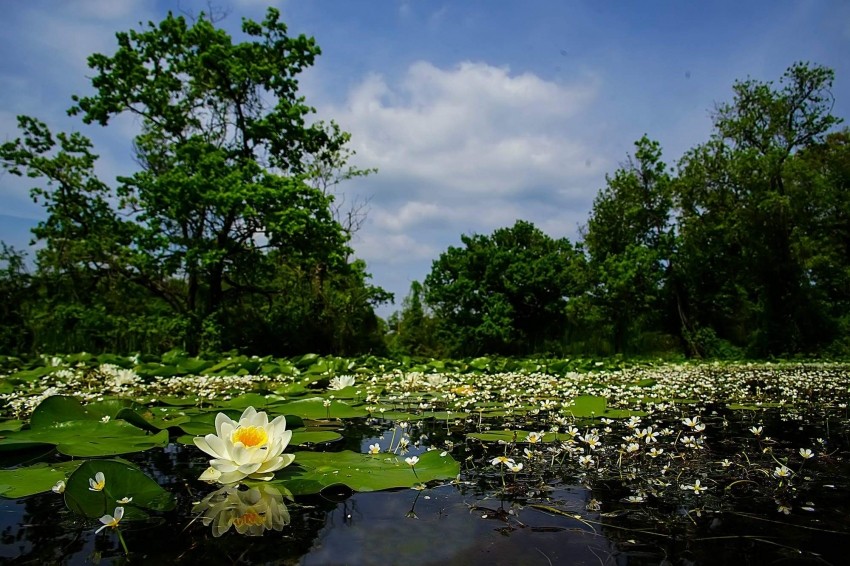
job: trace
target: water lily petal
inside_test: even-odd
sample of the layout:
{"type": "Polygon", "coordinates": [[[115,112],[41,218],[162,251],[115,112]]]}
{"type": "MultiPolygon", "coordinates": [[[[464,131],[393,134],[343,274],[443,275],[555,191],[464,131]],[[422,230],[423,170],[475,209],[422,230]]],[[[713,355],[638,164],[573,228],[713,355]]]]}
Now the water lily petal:
{"type": "Polygon", "coordinates": [[[232,419],[225,414],[220,412],[217,415],[215,419],[215,427],[217,435],[221,437],[229,436],[229,431],[225,434],[223,431],[223,425],[228,424],[231,426],[231,431],[235,427],[235,423],[233,423],[232,419]]]}
{"type": "Polygon", "coordinates": [[[238,471],[246,476],[247,476],[257,471],[260,467],[262,463],[256,462],[258,463],[247,463],[239,466],[238,471]]]}
{"type": "Polygon", "coordinates": [[[211,466],[205,470],[199,478],[199,480],[204,481],[219,481],[219,479],[222,475],[222,473],[211,466]]]}
{"type": "Polygon", "coordinates": [[[239,468],[232,460],[228,459],[214,459],[210,461],[210,466],[222,473],[231,472],[239,468]]]}

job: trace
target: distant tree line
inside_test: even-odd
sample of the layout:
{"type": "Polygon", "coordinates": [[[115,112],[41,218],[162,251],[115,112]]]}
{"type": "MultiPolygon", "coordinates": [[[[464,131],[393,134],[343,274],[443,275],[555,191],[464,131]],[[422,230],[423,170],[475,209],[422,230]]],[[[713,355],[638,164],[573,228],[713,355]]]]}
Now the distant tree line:
{"type": "Polygon", "coordinates": [[[44,207],[46,219],[32,231],[39,245],[32,269],[20,251],[0,245],[0,354],[82,351],[157,352],[178,348],[191,353],[236,350],[249,354],[374,353],[439,356],[680,352],[692,356],[763,356],[789,354],[845,354],[850,346],[850,131],[833,131],[840,120],[831,114],[833,72],[822,67],[796,63],[777,85],[750,80],[735,83],[733,102],[716,107],[712,139],[688,151],[673,169],[663,162],[660,144],[644,136],[624,165],[605,180],[578,242],[551,238],[525,220],[487,235],[467,235],[437,258],[424,282],[414,282],[400,309],[384,324],[373,309],[393,296],[371,283],[364,262],[351,259],[350,236],[363,224],[363,202],[344,210],[333,197],[336,184],[372,172],[347,166],[349,136],[333,123],[307,123],[312,110],[298,93],[297,75],[321,53],[313,38],[289,36],[275,9],[261,22],[243,20],[244,41],[236,42],[204,15],[192,22],[170,15],[158,24],[116,34],[119,46],[113,56],[91,55],[93,95],[75,97],[69,112],[89,124],[109,125],[119,115],[131,115],[140,129],[132,143],[138,168],[110,184],[97,177],[92,142],[80,133],[55,133],[34,117],[19,117],[19,136],[0,145],[0,165],[11,174],[36,180],[31,196],[44,207]]]}
{"type": "Polygon", "coordinates": [[[579,242],[551,238],[524,220],[488,235],[461,236],[463,247],[451,247],[436,260],[423,283],[414,283],[401,311],[390,317],[388,342],[392,351],[414,354],[468,356],[484,353],[625,354],[683,353],[695,357],[761,357],[783,355],[844,355],[850,352],[850,130],[833,131],[842,120],[832,115],[832,70],[799,62],[786,71],[778,85],[750,80],[735,83],[733,102],[719,105],[713,114],[714,132],[708,141],[687,151],[674,168],[663,162],[660,144],[645,136],[635,143],[635,152],[598,193],[579,242]]]}
{"type": "Polygon", "coordinates": [[[110,185],[97,177],[92,142],[79,133],[55,133],[34,117],[19,117],[20,137],[0,145],[0,163],[9,173],[39,180],[31,195],[45,210],[47,218],[32,231],[39,246],[34,272],[29,274],[23,254],[4,245],[0,251],[0,353],[91,351],[162,351],[180,347],[190,352],[238,350],[279,354],[306,352],[349,354],[384,348],[382,323],[375,315],[373,306],[391,300],[390,293],[369,284],[364,262],[350,260],[349,236],[360,224],[362,206],[342,211],[334,201],[333,188],[340,181],[370,172],[346,166],[348,135],[332,123],[306,124],[312,110],[298,94],[297,76],[321,52],[311,37],[290,37],[276,10],[270,8],[264,21],[243,20],[244,41],[236,43],[206,15],[192,22],[172,15],[141,30],[117,33],[118,49],[112,57],[94,53],[89,59],[93,96],[76,97],[68,114],[81,116],[84,123],[106,126],[120,115],[131,115],[141,128],[133,143],[138,168],[110,185]]]}

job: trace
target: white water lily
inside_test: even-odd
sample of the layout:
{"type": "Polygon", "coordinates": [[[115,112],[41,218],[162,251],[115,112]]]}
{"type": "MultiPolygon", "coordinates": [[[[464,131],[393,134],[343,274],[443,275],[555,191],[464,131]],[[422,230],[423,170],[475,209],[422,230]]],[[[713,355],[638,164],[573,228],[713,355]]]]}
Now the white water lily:
{"type": "Polygon", "coordinates": [[[351,375],[344,375],[332,378],[329,383],[328,390],[340,390],[355,385],[355,377],[351,375]]]}
{"type": "Polygon", "coordinates": [[[201,514],[201,521],[207,526],[212,525],[212,533],[214,537],[220,537],[233,527],[240,534],[251,536],[261,536],[265,530],[281,531],[285,525],[290,524],[290,515],[284,502],[282,493],[276,488],[270,485],[263,485],[246,490],[240,490],[238,486],[230,485],[222,488],[207,496],[193,507],[193,512],[201,514]]]}
{"type": "Polygon", "coordinates": [[[197,447],[214,458],[210,462],[210,467],[198,478],[204,481],[216,481],[223,484],[230,484],[244,479],[265,480],[272,479],[274,472],[292,463],[295,457],[291,454],[281,454],[291,440],[292,431],[286,430],[285,416],[279,416],[269,423],[266,412],[258,412],[252,407],[247,407],[238,421],[234,421],[224,413],[219,413],[215,420],[216,433],[193,439],[197,447]]]}

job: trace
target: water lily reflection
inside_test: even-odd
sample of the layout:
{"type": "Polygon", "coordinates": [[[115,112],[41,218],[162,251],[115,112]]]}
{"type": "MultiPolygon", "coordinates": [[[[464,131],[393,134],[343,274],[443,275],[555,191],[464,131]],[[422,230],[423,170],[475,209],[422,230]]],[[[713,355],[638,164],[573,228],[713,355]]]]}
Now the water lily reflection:
{"type": "Polygon", "coordinates": [[[267,530],[281,531],[284,526],[290,523],[290,516],[281,492],[273,486],[265,485],[248,489],[239,489],[238,485],[224,487],[210,494],[193,507],[193,512],[201,514],[200,518],[205,526],[212,525],[213,537],[220,537],[232,527],[240,534],[251,536],[260,536],[267,530]]]}

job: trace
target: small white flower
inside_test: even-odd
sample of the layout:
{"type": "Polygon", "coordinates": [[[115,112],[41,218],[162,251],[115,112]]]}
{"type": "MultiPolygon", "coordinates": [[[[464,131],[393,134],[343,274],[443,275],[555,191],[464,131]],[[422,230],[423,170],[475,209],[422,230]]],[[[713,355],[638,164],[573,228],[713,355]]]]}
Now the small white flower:
{"type": "Polygon", "coordinates": [[[542,441],[544,433],[542,432],[531,432],[526,435],[525,441],[534,444],[542,441]]]}
{"type": "Polygon", "coordinates": [[[411,466],[415,466],[418,463],[419,459],[417,456],[413,456],[405,459],[405,462],[411,466]]]}
{"type": "Polygon", "coordinates": [[[376,444],[369,445],[369,454],[374,455],[379,454],[381,450],[380,446],[377,442],[376,444]]]}
{"type": "Polygon", "coordinates": [[[94,478],[89,478],[89,490],[94,491],[102,491],[105,486],[105,475],[101,472],[97,472],[94,478]]]}
{"type": "Polygon", "coordinates": [[[772,474],[777,478],[781,478],[780,479],[789,477],[792,475],[792,471],[786,466],[782,465],[783,466],[777,466],[772,474]]]}
{"type": "Polygon", "coordinates": [[[108,415],[106,415],[101,418],[101,422],[104,423],[108,423],[110,420],[110,416],[108,415]]]}
{"type": "Polygon", "coordinates": [[[749,429],[755,436],[759,436],[762,434],[763,430],[763,426],[754,426],[749,429]]]}
{"type": "Polygon", "coordinates": [[[506,456],[500,456],[492,459],[490,463],[494,466],[496,466],[500,464],[505,465],[510,465],[514,464],[514,460],[506,456]]]}
{"type": "Polygon", "coordinates": [[[511,462],[507,464],[507,466],[510,470],[511,471],[515,473],[518,472],[523,469],[523,463],[515,463],[511,462]]]}
{"type": "Polygon", "coordinates": [[[809,459],[814,457],[814,454],[811,449],[805,448],[800,448],[799,450],[799,454],[805,459],[809,459]]]}
{"type": "Polygon", "coordinates": [[[66,486],[66,484],[64,480],[59,480],[51,489],[54,493],[60,494],[64,493],[66,486]]]}
{"type": "Polygon", "coordinates": [[[116,501],[120,504],[123,505],[129,503],[133,500],[133,497],[124,497],[116,501]]]}
{"type": "Polygon", "coordinates": [[[108,527],[116,528],[123,517],[124,513],[124,508],[120,506],[115,508],[113,516],[106,514],[99,519],[103,525],[95,531],[96,534],[108,527]]]}
{"type": "Polygon", "coordinates": [[[680,488],[684,490],[694,491],[695,494],[700,495],[702,491],[705,491],[709,488],[702,486],[699,479],[696,479],[693,485],[680,485],[680,488]]]}

